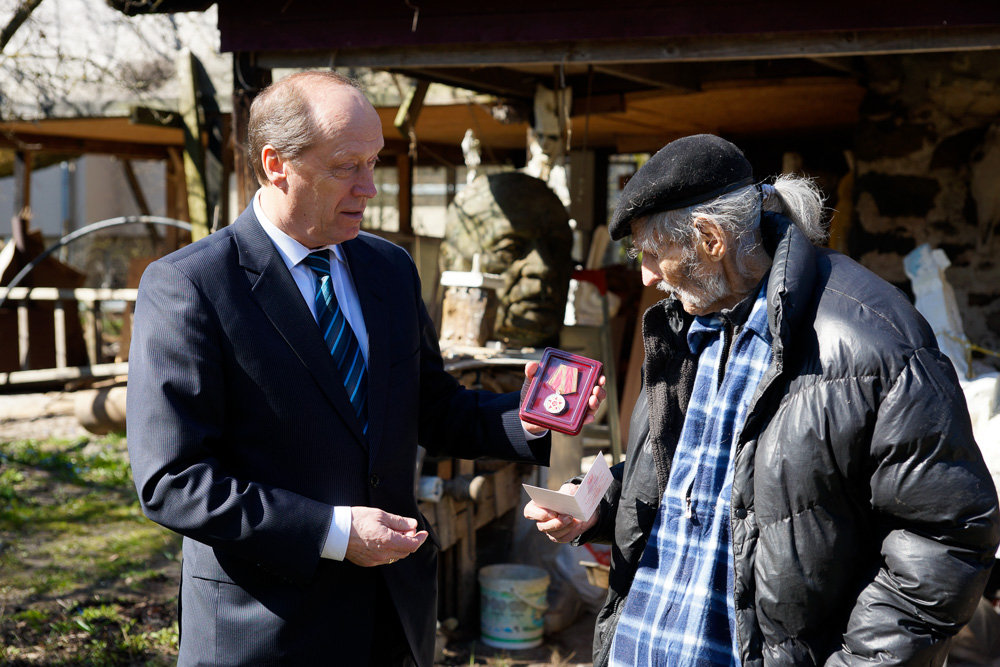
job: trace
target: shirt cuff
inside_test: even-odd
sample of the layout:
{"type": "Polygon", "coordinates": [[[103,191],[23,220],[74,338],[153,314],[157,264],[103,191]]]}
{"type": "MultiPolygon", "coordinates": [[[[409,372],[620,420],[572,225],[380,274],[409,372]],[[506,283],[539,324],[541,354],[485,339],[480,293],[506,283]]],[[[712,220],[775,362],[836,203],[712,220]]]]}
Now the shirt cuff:
{"type": "Polygon", "coordinates": [[[350,534],[351,522],[351,508],[347,506],[335,506],[333,518],[331,524],[321,556],[323,558],[341,561],[345,559],[350,534]]]}
{"type": "Polygon", "coordinates": [[[526,427],[527,423],[521,420],[522,429],[524,433],[526,440],[529,441],[535,440],[543,437],[548,434],[548,429],[538,434],[531,433],[526,427]]]}

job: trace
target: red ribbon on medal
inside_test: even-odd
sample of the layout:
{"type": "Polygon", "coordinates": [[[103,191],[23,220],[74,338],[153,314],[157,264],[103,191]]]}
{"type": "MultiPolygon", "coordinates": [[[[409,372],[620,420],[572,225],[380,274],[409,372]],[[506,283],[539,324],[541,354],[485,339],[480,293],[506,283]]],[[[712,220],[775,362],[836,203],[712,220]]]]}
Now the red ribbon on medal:
{"type": "Polygon", "coordinates": [[[554,393],[548,396],[543,403],[544,408],[551,414],[556,415],[560,414],[566,410],[568,406],[563,394],[571,394],[577,392],[578,376],[578,371],[577,367],[560,364],[545,383],[554,390],[554,393]]]}
{"type": "Polygon", "coordinates": [[[549,386],[558,393],[563,395],[575,393],[577,389],[579,370],[575,367],[564,364],[560,364],[552,373],[546,383],[549,386]]]}

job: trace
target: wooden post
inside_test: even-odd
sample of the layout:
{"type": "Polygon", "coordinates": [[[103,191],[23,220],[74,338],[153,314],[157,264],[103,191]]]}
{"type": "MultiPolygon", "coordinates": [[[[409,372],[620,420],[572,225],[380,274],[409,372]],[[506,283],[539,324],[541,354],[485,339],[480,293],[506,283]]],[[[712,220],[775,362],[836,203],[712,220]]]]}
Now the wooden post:
{"type": "Polygon", "coordinates": [[[412,235],[413,231],[412,224],[412,192],[413,170],[412,162],[409,155],[400,153],[397,157],[397,165],[399,189],[398,194],[399,232],[405,235],[412,235]]]}
{"type": "Polygon", "coordinates": [[[186,48],[178,55],[177,66],[179,82],[179,96],[178,103],[180,114],[184,122],[184,144],[183,161],[188,203],[188,219],[192,226],[192,239],[197,240],[209,234],[209,215],[205,176],[205,152],[201,137],[203,128],[198,107],[194,57],[186,48]]]}
{"type": "Polygon", "coordinates": [[[56,368],[66,368],[67,364],[66,321],[64,303],[60,300],[54,301],[54,330],[55,344],[56,368]]]}
{"type": "Polygon", "coordinates": [[[571,436],[553,431],[551,435],[552,443],[547,485],[549,489],[558,490],[564,482],[580,474],[583,455],[583,439],[582,435],[571,436]]]}
{"type": "Polygon", "coordinates": [[[91,365],[96,365],[103,362],[102,353],[101,316],[100,318],[101,301],[94,300],[90,304],[85,316],[86,324],[84,328],[84,333],[89,361],[91,365]]]}
{"type": "MultiPolygon", "coordinates": [[[[166,213],[168,217],[182,220],[187,218],[187,206],[183,176],[183,160],[178,149],[170,146],[167,150],[168,156],[166,163],[166,213]]],[[[163,251],[167,252],[178,249],[180,245],[180,229],[171,226],[166,228],[163,251]]]]}
{"type": "Polygon", "coordinates": [[[30,367],[30,344],[29,315],[28,302],[24,301],[17,309],[18,342],[19,358],[19,365],[21,370],[28,370],[30,367]]]}
{"type": "Polygon", "coordinates": [[[27,233],[31,215],[30,211],[31,201],[31,154],[24,151],[16,151],[14,162],[14,216],[12,220],[12,235],[15,246],[20,253],[27,253],[27,233]]]}
{"type": "Polygon", "coordinates": [[[253,99],[262,89],[272,82],[271,70],[257,67],[254,53],[240,52],[234,54],[234,86],[231,121],[232,125],[231,137],[233,156],[233,169],[236,175],[237,205],[241,212],[248,205],[259,186],[247,150],[249,112],[253,99]]]}

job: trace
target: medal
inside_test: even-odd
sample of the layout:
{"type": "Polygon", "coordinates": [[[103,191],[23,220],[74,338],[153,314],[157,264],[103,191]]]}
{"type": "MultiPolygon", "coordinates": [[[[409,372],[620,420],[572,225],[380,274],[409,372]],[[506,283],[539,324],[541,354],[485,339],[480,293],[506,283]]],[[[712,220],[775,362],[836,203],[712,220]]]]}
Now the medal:
{"type": "Polygon", "coordinates": [[[563,395],[577,392],[578,372],[577,367],[561,364],[554,369],[545,384],[553,389],[554,393],[549,395],[543,402],[543,406],[548,413],[558,415],[565,411],[568,404],[563,395]]]}
{"type": "Polygon", "coordinates": [[[561,414],[566,409],[567,403],[564,397],[557,392],[552,394],[551,394],[544,400],[543,405],[547,412],[554,415],[561,414]]]}

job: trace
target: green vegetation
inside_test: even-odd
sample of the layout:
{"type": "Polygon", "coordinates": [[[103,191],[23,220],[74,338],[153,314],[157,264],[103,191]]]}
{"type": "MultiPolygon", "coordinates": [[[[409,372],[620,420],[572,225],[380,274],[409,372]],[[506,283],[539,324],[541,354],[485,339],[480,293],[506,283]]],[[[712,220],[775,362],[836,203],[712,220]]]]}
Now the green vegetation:
{"type": "MultiPolygon", "coordinates": [[[[124,437],[115,435],[74,441],[57,440],[4,442],[0,435],[0,665],[7,667],[163,667],[176,664],[178,640],[177,595],[181,538],[143,518],[132,483],[124,437]]],[[[450,644],[442,665],[493,667],[561,666],[570,664],[556,648],[542,647],[517,656],[491,650],[477,657],[477,643],[470,638],[450,644]]],[[[585,629],[589,646],[591,620],[585,629]]]]}
{"type": "Polygon", "coordinates": [[[176,612],[176,580],[180,546],[179,537],[143,518],[132,484],[124,438],[114,435],[91,440],[0,442],[0,664],[15,666],[40,665],[85,665],[94,667],[166,665],[176,662],[177,635],[176,612]]]}

